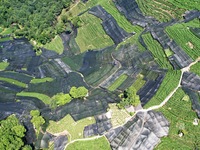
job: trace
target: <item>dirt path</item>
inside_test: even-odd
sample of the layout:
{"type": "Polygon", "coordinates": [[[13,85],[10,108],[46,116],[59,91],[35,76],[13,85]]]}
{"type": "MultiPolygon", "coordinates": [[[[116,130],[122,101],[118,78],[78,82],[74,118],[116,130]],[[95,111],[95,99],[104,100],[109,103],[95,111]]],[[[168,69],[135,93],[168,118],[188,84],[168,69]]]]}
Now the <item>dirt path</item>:
{"type": "Polygon", "coordinates": [[[78,139],[72,141],[66,144],[65,149],[66,149],[68,145],[73,143],[77,141],[85,141],[94,140],[99,138],[104,137],[104,135],[98,136],[100,135],[96,136],[90,138],[78,139]]]}
{"type": "Polygon", "coordinates": [[[191,66],[192,66],[200,61],[200,57],[199,56],[196,60],[186,67],[181,69],[181,76],[179,80],[179,82],[176,88],[165,98],[161,104],[153,106],[147,109],[144,109],[136,111],[136,115],[138,112],[146,112],[152,110],[158,109],[164,106],[174,94],[178,89],[180,86],[181,88],[181,83],[183,75],[184,72],[188,72],[189,71],[191,66]]]}

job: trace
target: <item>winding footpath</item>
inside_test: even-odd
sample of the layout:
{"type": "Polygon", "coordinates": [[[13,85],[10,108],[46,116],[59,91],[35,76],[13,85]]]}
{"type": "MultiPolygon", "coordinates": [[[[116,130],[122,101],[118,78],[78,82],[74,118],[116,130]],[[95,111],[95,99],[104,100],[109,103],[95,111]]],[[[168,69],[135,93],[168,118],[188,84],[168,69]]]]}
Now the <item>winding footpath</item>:
{"type": "Polygon", "coordinates": [[[181,74],[178,85],[177,86],[163,101],[161,104],[153,106],[147,109],[143,109],[136,111],[135,115],[136,114],[139,112],[146,112],[152,110],[158,109],[164,106],[174,94],[178,89],[180,86],[181,88],[181,83],[184,72],[186,72],[190,71],[190,67],[194,65],[200,61],[200,57],[199,56],[196,60],[186,67],[181,69],[181,74]]]}
{"type": "MultiPolygon", "coordinates": [[[[178,89],[180,86],[181,88],[181,83],[184,72],[186,72],[190,71],[190,67],[199,62],[200,61],[200,57],[199,56],[196,60],[186,67],[181,69],[181,74],[178,85],[176,87],[163,101],[163,102],[158,105],[153,106],[148,108],[149,109],[141,109],[135,112],[134,117],[137,113],[142,112],[147,112],[153,110],[158,109],[164,106],[170,99],[178,89]]],[[[85,141],[97,139],[102,137],[106,135],[98,136],[100,135],[96,136],[90,138],[78,139],[71,141],[68,143],[67,144],[65,147],[65,149],[68,145],[77,141],[85,141]]],[[[128,120],[124,123],[125,124],[128,120]]]]}

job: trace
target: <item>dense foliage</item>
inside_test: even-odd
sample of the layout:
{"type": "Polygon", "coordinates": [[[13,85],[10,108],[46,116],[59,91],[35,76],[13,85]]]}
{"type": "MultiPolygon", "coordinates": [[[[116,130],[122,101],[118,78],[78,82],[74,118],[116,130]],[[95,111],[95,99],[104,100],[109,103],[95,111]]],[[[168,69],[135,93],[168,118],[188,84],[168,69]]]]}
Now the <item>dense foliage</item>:
{"type": "Polygon", "coordinates": [[[84,98],[86,95],[87,97],[88,91],[85,87],[82,86],[77,88],[76,87],[72,87],[70,90],[70,94],[72,98],[84,98]]]}
{"type": "Polygon", "coordinates": [[[17,25],[18,30],[15,31],[15,34],[19,36],[24,36],[28,38],[29,39],[33,39],[40,43],[44,44],[50,41],[56,34],[60,33],[65,30],[66,17],[61,17],[61,21],[58,22],[57,16],[60,14],[63,8],[67,8],[72,0],[55,0],[57,1],[51,0],[39,0],[35,1],[27,0],[26,1],[22,0],[3,0],[5,1],[0,1],[0,26],[7,27],[11,26],[12,25],[17,25]]]}
{"type": "Polygon", "coordinates": [[[40,112],[37,110],[32,110],[30,113],[32,117],[31,121],[33,124],[36,130],[39,131],[41,124],[42,126],[45,122],[44,118],[41,116],[40,117],[40,112]]]}
{"type": "Polygon", "coordinates": [[[69,94],[59,93],[52,97],[52,100],[55,101],[58,106],[61,105],[63,105],[70,102],[72,99],[72,98],[69,94]]]}
{"type": "Polygon", "coordinates": [[[20,124],[18,120],[15,116],[16,115],[11,115],[4,120],[0,121],[0,149],[3,150],[17,150],[21,149],[25,150],[29,150],[32,148],[28,145],[24,146],[24,143],[22,139],[25,135],[26,130],[23,125],[20,124]]]}
{"type": "Polygon", "coordinates": [[[136,89],[132,86],[128,88],[124,91],[124,93],[119,96],[122,98],[122,99],[118,105],[119,108],[124,108],[126,106],[131,106],[129,105],[138,106],[140,103],[140,99],[139,95],[136,94],[137,90],[136,92],[136,89]]]}

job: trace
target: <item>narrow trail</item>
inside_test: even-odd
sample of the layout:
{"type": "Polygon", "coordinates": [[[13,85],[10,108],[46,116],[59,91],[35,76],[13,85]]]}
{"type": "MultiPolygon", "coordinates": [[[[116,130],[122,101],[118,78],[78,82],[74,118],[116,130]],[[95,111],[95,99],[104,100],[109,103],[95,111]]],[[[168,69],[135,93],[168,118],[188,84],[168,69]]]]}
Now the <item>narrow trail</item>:
{"type": "MultiPolygon", "coordinates": [[[[158,105],[153,106],[147,109],[142,109],[135,112],[134,117],[137,113],[141,112],[145,112],[145,113],[151,110],[159,109],[160,108],[164,106],[174,94],[178,89],[180,86],[181,88],[181,83],[184,72],[185,72],[189,71],[191,66],[192,66],[198,62],[200,61],[200,57],[199,56],[196,60],[186,67],[181,69],[181,74],[178,85],[176,87],[163,101],[163,102],[158,105]]],[[[78,139],[71,141],[68,143],[67,144],[65,147],[65,149],[66,149],[68,145],[73,143],[77,141],[87,141],[97,139],[103,137],[105,137],[105,135],[100,135],[102,136],[97,135],[99,136],[96,136],[89,138],[78,139]]],[[[125,124],[129,121],[127,120],[124,124],[125,124]]],[[[132,115],[131,119],[133,117],[132,115]]]]}
{"type": "Polygon", "coordinates": [[[174,94],[178,89],[180,86],[181,88],[181,83],[183,75],[184,72],[188,72],[189,71],[191,66],[192,66],[200,61],[200,57],[199,56],[196,60],[186,67],[181,69],[181,74],[178,85],[177,86],[163,101],[161,104],[153,106],[147,109],[143,109],[136,111],[136,115],[138,112],[146,112],[152,110],[158,109],[164,106],[174,94]]]}
{"type": "Polygon", "coordinates": [[[96,136],[88,138],[78,139],[71,141],[70,142],[66,144],[65,148],[66,150],[67,146],[77,141],[86,141],[93,140],[106,136],[104,135],[100,135],[102,136],[97,135],[99,136],[96,136]]]}

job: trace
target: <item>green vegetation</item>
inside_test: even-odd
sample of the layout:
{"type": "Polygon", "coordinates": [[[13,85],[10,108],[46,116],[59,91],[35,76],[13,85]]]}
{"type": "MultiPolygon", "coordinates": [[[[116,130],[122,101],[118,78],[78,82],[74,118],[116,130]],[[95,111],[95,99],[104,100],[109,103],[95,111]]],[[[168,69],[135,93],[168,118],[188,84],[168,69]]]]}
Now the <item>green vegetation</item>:
{"type": "Polygon", "coordinates": [[[43,78],[36,78],[32,79],[30,83],[35,84],[40,83],[49,82],[53,81],[53,78],[47,77],[43,78]]]}
{"type": "Polygon", "coordinates": [[[160,66],[160,67],[168,69],[172,69],[172,67],[167,58],[163,49],[159,43],[155,40],[153,38],[149,32],[148,34],[146,34],[142,36],[148,48],[152,53],[156,61],[160,66]]]}
{"type": "Polygon", "coordinates": [[[190,68],[190,71],[200,76],[200,62],[197,63],[190,68]]]}
{"type": "Polygon", "coordinates": [[[105,47],[110,46],[114,44],[112,40],[105,32],[101,24],[102,20],[90,14],[86,13],[82,15],[81,14],[80,18],[83,23],[83,25],[82,26],[78,28],[78,34],[76,38],[76,41],[80,48],[80,51],[83,52],[90,49],[101,49],[105,47]]]}
{"type": "Polygon", "coordinates": [[[125,17],[125,16],[120,13],[115,6],[115,5],[112,0],[88,0],[88,2],[84,4],[81,0],[76,6],[73,6],[72,4],[72,8],[67,12],[65,12],[69,19],[71,19],[75,16],[76,16],[82,12],[83,12],[93,7],[93,6],[100,5],[110,14],[114,17],[120,27],[124,29],[126,31],[130,33],[131,32],[138,32],[137,26],[133,26],[125,17]]]}
{"type": "Polygon", "coordinates": [[[53,121],[49,121],[49,125],[47,129],[47,131],[53,134],[59,133],[62,132],[66,132],[68,136],[70,142],[71,141],[77,139],[83,138],[83,133],[84,127],[88,125],[96,123],[95,122],[95,121],[94,117],[90,117],[82,119],[76,122],[73,119],[70,115],[68,115],[66,116],[57,122],[53,121]]]}
{"type": "Polygon", "coordinates": [[[12,84],[25,88],[27,87],[27,84],[21,82],[14,79],[2,77],[0,77],[0,81],[4,81],[9,83],[12,84]]]}
{"type": "Polygon", "coordinates": [[[82,66],[83,58],[85,53],[83,53],[69,57],[65,57],[61,58],[63,62],[67,64],[69,66],[70,66],[71,69],[74,70],[78,71],[81,67],[82,66]]]}
{"type": "Polygon", "coordinates": [[[16,27],[14,26],[9,27],[11,28],[4,28],[0,27],[0,42],[9,41],[7,40],[12,40],[13,38],[12,39],[12,34],[16,29],[16,27]]]}
{"type": "Polygon", "coordinates": [[[128,113],[127,112],[125,109],[119,109],[116,104],[109,104],[109,111],[111,114],[111,122],[113,127],[116,127],[124,124],[127,120],[127,118],[130,118],[130,114],[128,113]]]}
{"type": "Polygon", "coordinates": [[[46,104],[49,104],[47,105],[51,104],[51,98],[48,96],[44,94],[32,92],[27,92],[23,91],[19,93],[17,93],[17,96],[32,97],[38,98],[39,99],[46,104]]]}
{"type": "Polygon", "coordinates": [[[108,90],[113,91],[117,89],[127,78],[128,76],[125,74],[122,75],[114,81],[114,83],[108,87],[108,90]]]}
{"type": "Polygon", "coordinates": [[[183,9],[181,9],[177,7],[174,3],[169,3],[168,1],[164,0],[136,0],[139,6],[139,7],[144,14],[148,16],[152,16],[159,20],[159,21],[164,22],[170,21],[173,18],[179,19],[182,18],[182,14],[186,11],[183,9]]]}
{"type": "Polygon", "coordinates": [[[72,99],[72,98],[69,94],[59,93],[57,94],[52,97],[52,101],[56,101],[55,102],[57,106],[63,105],[70,102],[72,99]]]}
{"type": "Polygon", "coordinates": [[[166,49],[164,50],[167,57],[169,57],[173,55],[174,54],[173,51],[170,50],[170,49],[166,49]]]}
{"type": "Polygon", "coordinates": [[[200,10],[200,1],[198,0],[169,0],[167,1],[174,5],[178,7],[178,8],[182,8],[188,10],[192,10],[197,9],[195,10],[200,10]]]}
{"type": "Polygon", "coordinates": [[[2,71],[6,69],[9,65],[9,63],[7,62],[0,62],[0,71],[2,71]]]}
{"type": "Polygon", "coordinates": [[[126,106],[131,106],[129,105],[138,106],[140,103],[140,99],[138,95],[135,93],[137,92],[135,88],[132,86],[128,88],[124,91],[125,92],[119,95],[122,100],[117,105],[120,109],[124,108],[126,106]]]}
{"type": "Polygon", "coordinates": [[[37,132],[40,132],[40,128],[45,122],[44,118],[41,116],[40,117],[40,113],[39,110],[32,110],[31,109],[30,114],[32,117],[31,121],[33,124],[37,132]]]}
{"type": "Polygon", "coordinates": [[[199,52],[200,44],[200,39],[196,36],[190,31],[190,27],[194,27],[195,25],[199,25],[199,23],[196,23],[196,20],[194,20],[188,23],[177,24],[172,26],[168,26],[166,29],[167,34],[173,39],[174,39],[179,46],[194,60],[200,56],[200,50],[199,52]]]}
{"type": "Polygon", "coordinates": [[[130,37],[126,39],[122,42],[117,45],[116,49],[117,51],[120,47],[120,46],[128,44],[133,44],[131,45],[136,44],[137,45],[139,50],[141,51],[145,51],[146,50],[141,44],[139,41],[139,37],[143,30],[144,29],[139,26],[135,26],[137,29],[137,33],[130,37]]]}
{"type": "Polygon", "coordinates": [[[144,87],[143,86],[146,82],[147,81],[143,80],[144,76],[141,74],[140,73],[137,77],[136,81],[132,84],[132,88],[133,86],[136,90],[136,93],[140,88],[144,87]]]}
{"type": "Polygon", "coordinates": [[[45,48],[49,50],[52,50],[58,53],[58,54],[62,54],[64,49],[63,43],[61,37],[57,35],[51,42],[44,45],[44,49],[45,48]]]}
{"type": "Polygon", "coordinates": [[[1,9],[0,18],[0,25],[4,28],[12,26],[12,24],[16,24],[17,28],[14,32],[16,36],[27,37],[30,41],[30,39],[34,39],[38,43],[44,44],[51,41],[51,39],[56,36],[55,35],[60,33],[65,30],[66,27],[64,19],[63,22],[59,23],[56,17],[60,14],[63,8],[67,8],[71,2],[71,0],[54,1],[52,0],[42,0],[34,1],[34,2],[30,0],[25,1],[11,0],[10,1],[6,0],[7,1],[0,1],[0,11],[1,9]]]}
{"type": "Polygon", "coordinates": [[[8,117],[4,120],[1,120],[0,123],[0,149],[3,150],[21,150],[19,149],[26,150],[31,150],[32,148],[30,146],[26,145],[24,145],[23,139],[25,135],[26,130],[19,122],[15,115],[12,115],[8,117]]]}
{"type": "Polygon", "coordinates": [[[83,98],[87,96],[88,92],[88,91],[85,87],[81,86],[81,87],[76,88],[78,87],[71,87],[70,92],[69,93],[72,98],[83,98]]]}
{"type": "Polygon", "coordinates": [[[165,77],[162,82],[158,90],[154,96],[144,107],[147,108],[152,107],[150,106],[158,105],[173,91],[177,86],[179,82],[181,74],[181,71],[168,71],[165,76],[165,77]]]}
{"type": "Polygon", "coordinates": [[[193,121],[196,117],[197,119],[196,113],[191,108],[191,101],[186,101],[182,100],[186,95],[183,90],[179,88],[176,92],[171,98],[163,107],[159,109],[170,123],[169,134],[166,138],[162,138],[162,142],[155,148],[156,150],[169,149],[169,150],[174,149],[179,149],[183,150],[188,149],[194,149],[199,148],[200,144],[199,138],[200,134],[200,128],[199,124],[198,126],[193,125],[193,121]],[[178,134],[181,129],[184,133],[185,134],[181,137],[180,138],[178,134]]]}
{"type": "Polygon", "coordinates": [[[93,140],[81,141],[77,141],[70,144],[69,144],[65,150],[111,150],[109,143],[105,137],[99,137],[101,138],[97,138],[93,140]]]}
{"type": "Polygon", "coordinates": [[[137,26],[132,25],[125,17],[125,16],[120,13],[116,7],[112,0],[102,0],[100,1],[99,2],[99,3],[108,13],[112,15],[117,22],[119,26],[125,30],[125,31],[129,33],[133,32],[137,32],[139,31],[137,27],[137,26]]]}

